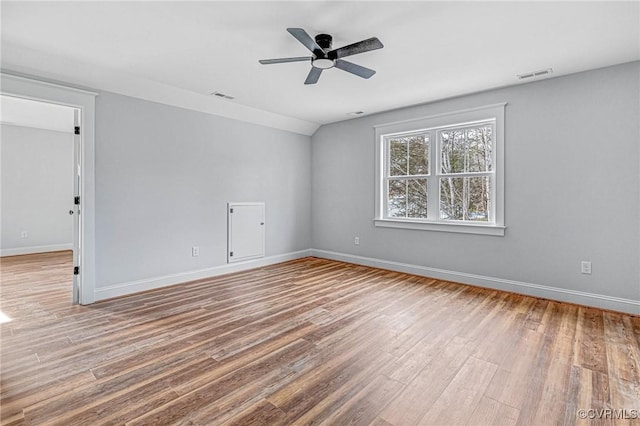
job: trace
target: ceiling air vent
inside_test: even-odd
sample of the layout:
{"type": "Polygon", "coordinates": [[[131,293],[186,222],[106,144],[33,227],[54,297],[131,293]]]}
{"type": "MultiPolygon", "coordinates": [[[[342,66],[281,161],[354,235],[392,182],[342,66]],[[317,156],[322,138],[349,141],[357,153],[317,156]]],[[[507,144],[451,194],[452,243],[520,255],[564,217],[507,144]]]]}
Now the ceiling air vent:
{"type": "Polygon", "coordinates": [[[523,80],[532,78],[537,77],[539,77],[551,74],[553,72],[552,68],[547,68],[549,69],[540,70],[522,74],[518,75],[517,76],[519,80],[523,80]]]}
{"type": "Polygon", "coordinates": [[[229,99],[235,99],[235,97],[225,94],[220,92],[214,91],[209,94],[220,98],[229,99]]]}

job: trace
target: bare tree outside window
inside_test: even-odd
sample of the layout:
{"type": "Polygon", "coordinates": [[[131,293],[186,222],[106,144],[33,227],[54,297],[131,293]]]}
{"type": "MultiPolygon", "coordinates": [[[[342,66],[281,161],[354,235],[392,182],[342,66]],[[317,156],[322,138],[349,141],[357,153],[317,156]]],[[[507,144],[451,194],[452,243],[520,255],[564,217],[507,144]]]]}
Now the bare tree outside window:
{"type": "Polygon", "coordinates": [[[410,134],[386,135],[387,168],[385,176],[386,190],[386,216],[392,218],[399,218],[475,222],[492,222],[492,185],[494,173],[493,132],[493,121],[479,124],[427,130],[410,134]],[[437,203],[433,205],[439,210],[432,213],[434,217],[429,217],[428,204],[430,197],[437,197],[437,203]],[[437,149],[437,164],[430,164],[431,149],[437,149]]]}
{"type": "Polygon", "coordinates": [[[490,221],[491,203],[491,184],[493,135],[491,126],[482,126],[463,129],[445,130],[438,132],[440,147],[441,168],[440,189],[440,219],[471,221],[490,221]]]}
{"type": "Polygon", "coordinates": [[[428,136],[424,134],[394,137],[388,140],[388,177],[387,181],[388,189],[388,216],[399,218],[427,218],[427,177],[429,173],[429,143],[428,136]]]}

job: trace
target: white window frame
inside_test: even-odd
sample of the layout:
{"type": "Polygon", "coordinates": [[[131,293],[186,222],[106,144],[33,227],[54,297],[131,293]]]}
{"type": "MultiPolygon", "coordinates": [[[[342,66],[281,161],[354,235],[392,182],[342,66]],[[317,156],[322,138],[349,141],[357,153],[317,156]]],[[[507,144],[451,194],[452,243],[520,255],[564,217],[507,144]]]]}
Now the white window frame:
{"type": "MultiPolygon", "coordinates": [[[[503,236],[506,228],[504,217],[504,114],[506,103],[501,103],[404,121],[382,124],[374,126],[376,150],[375,183],[375,226],[384,227],[503,236]],[[439,130],[473,125],[488,121],[494,119],[493,160],[494,177],[492,189],[493,217],[492,222],[471,222],[439,219],[439,214],[430,214],[439,211],[439,180],[442,174],[439,167],[440,144],[436,137],[439,130]],[[429,132],[429,173],[427,183],[429,189],[428,206],[429,217],[425,219],[403,218],[386,217],[387,204],[386,173],[389,159],[387,140],[389,136],[409,135],[421,132],[429,132]],[[434,194],[433,188],[437,188],[434,194]]],[[[464,177],[471,174],[460,174],[455,177],[464,177]]]]}

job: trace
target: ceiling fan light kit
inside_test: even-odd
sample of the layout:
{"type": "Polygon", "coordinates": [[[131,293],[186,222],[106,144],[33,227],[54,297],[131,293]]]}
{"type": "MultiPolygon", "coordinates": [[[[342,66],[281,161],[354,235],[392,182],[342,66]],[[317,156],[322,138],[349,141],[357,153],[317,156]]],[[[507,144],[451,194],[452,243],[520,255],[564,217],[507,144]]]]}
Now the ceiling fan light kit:
{"type": "Polygon", "coordinates": [[[311,61],[313,67],[314,67],[322,69],[327,69],[331,68],[335,66],[335,64],[334,60],[323,58],[316,58],[311,61]]]}
{"type": "Polygon", "coordinates": [[[309,61],[312,67],[305,81],[305,84],[316,84],[323,70],[333,68],[337,68],[363,78],[367,79],[375,74],[375,70],[370,69],[342,59],[341,58],[378,49],[384,47],[380,40],[374,37],[336,49],[332,49],[332,36],[327,34],[318,34],[313,40],[303,28],[287,28],[287,31],[314,54],[308,57],[299,57],[259,60],[259,63],[266,65],[280,63],[309,61]]]}

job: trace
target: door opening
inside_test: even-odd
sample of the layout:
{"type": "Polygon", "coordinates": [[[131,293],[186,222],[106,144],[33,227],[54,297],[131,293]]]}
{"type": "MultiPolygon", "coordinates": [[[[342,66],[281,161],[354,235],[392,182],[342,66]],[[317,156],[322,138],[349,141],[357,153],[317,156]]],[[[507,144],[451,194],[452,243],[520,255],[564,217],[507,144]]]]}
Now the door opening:
{"type": "Polygon", "coordinates": [[[95,302],[96,269],[95,252],[95,115],[97,92],[93,92],[83,88],[73,87],[22,75],[17,75],[10,72],[0,71],[0,94],[11,96],[22,99],[41,101],[47,103],[75,108],[79,111],[80,125],[79,146],[78,150],[80,169],[80,186],[79,190],[80,206],[77,251],[81,264],[78,269],[77,284],[77,294],[80,304],[86,305],[95,302]]]}
{"type": "Polygon", "coordinates": [[[0,94],[0,123],[2,134],[2,256],[21,255],[71,250],[73,254],[73,270],[68,270],[73,279],[69,282],[73,305],[80,303],[82,259],[81,252],[81,213],[82,155],[81,122],[82,112],[80,108],[10,95],[0,94]]]}

